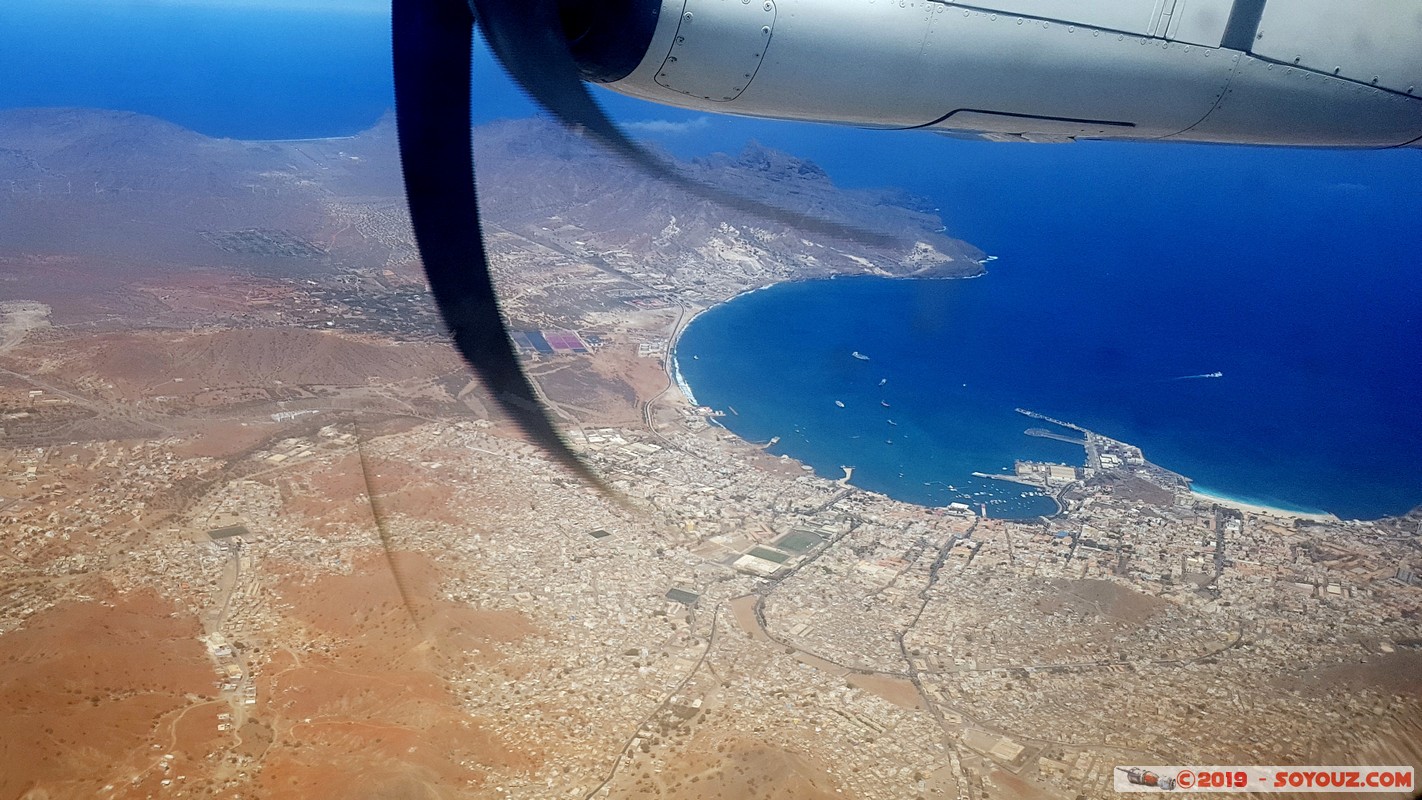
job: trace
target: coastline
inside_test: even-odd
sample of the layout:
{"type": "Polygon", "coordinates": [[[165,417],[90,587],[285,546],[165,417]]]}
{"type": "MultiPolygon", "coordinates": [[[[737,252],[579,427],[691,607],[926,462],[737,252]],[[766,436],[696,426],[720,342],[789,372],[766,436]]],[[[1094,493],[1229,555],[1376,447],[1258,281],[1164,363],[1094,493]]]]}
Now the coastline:
{"type": "MultiPolygon", "coordinates": [[[[704,307],[688,308],[689,315],[681,321],[670,338],[666,363],[666,369],[670,383],[693,408],[701,407],[681,370],[678,349],[682,335],[701,315],[746,296],[781,285],[807,281],[862,276],[887,278],[893,280],[964,280],[981,277],[987,273],[985,263],[997,259],[994,255],[978,263],[979,271],[969,275],[928,277],[909,275],[899,276],[861,273],[849,275],[834,274],[824,278],[794,278],[773,282],[747,289],[704,307]]],[[[850,466],[840,466],[845,474],[838,479],[826,478],[837,485],[862,491],[871,491],[852,485],[854,468],[850,466]]],[[[1063,514],[1066,508],[1055,498],[1051,497],[1057,509],[1051,516],[1063,514]]],[[[712,417],[707,420],[709,424],[724,428],[712,417]]],[[[792,456],[781,456],[790,458],[802,466],[808,466],[792,456]]],[[[741,439],[746,444],[757,447],[756,443],[741,439]]],[[[935,506],[922,506],[926,508],[939,508],[935,506]]]]}
{"type": "Polygon", "coordinates": [[[688,308],[689,316],[682,320],[670,338],[666,366],[669,379],[682,395],[684,400],[695,407],[699,405],[689,385],[686,381],[680,369],[678,347],[682,335],[698,317],[710,311],[740,298],[790,281],[777,281],[739,292],[725,299],[704,307],[688,308]]]}
{"type": "Polygon", "coordinates": [[[1325,512],[1285,509],[1217,493],[1211,490],[1192,487],[1191,494],[1198,502],[1210,503],[1261,516],[1308,521],[1338,523],[1343,521],[1332,513],[1325,512]]]}
{"type": "Polygon", "coordinates": [[[830,280],[855,277],[873,277],[894,280],[966,280],[983,277],[987,274],[986,263],[997,260],[997,256],[988,256],[977,263],[978,271],[971,274],[938,276],[898,275],[878,272],[846,273],[836,273],[825,276],[791,278],[772,282],[741,291],[704,307],[686,307],[690,313],[670,336],[666,366],[669,379],[678,389],[686,400],[694,406],[699,405],[680,371],[677,350],[681,336],[697,318],[706,313],[743,297],[778,286],[815,280],[830,280]]]}
{"type": "Polygon", "coordinates": [[[264,144],[289,144],[345,141],[359,138],[360,133],[348,135],[325,137],[289,138],[269,139],[234,139],[231,141],[237,141],[264,144]]]}
{"type": "MultiPolygon", "coordinates": [[[[1298,508],[1287,508],[1270,505],[1265,501],[1236,497],[1205,488],[1191,487],[1192,498],[1204,505],[1214,504],[1254,515],[1279,519],[1326,523],[1338,523],[1344,521],[1331,512],[1298,508]]],[[[667,364],[668,377],[686,401],[696,408],[700,405],[680,368],[678,349],[682,334],[703,314],[742,297],[780,285],[823,278],[796,279],[792,278],[751,288],[704,307],[694,308],[680,325],[671,339],[667,364]]],[[[1065,513],[1066,509],[1058,497],[1048,494],[1057,510],[1046,517],[1051,518],[1065,513]]],[[[842,477],[826,479],[841,485],[851,485],[852,471],[842,477]]],[[[957,280],[981,277],[987,270],[975,274],[948,278],[942,277],[930,278],[934,280],[952,279],[957,280]]],[[[914,278],[912,276],[874,276],[892,279],[914,278]]],[[[831,275],[828,279],[854,276],[831,275]]]]}

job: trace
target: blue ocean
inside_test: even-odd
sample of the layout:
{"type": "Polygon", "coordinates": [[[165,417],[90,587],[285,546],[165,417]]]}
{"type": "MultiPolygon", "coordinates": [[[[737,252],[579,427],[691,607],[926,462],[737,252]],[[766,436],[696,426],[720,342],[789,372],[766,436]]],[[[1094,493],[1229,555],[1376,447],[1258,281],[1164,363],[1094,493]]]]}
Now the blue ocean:
{"type": "Polygon", "coordinates": [[[995,500],[999,516],[1042,514],[1044,499],[1020,497],[1020,487],[970,479],[970,472],[1007,472],[1015,458],[1081,462],[1080,448],[1022,435],[1034,422],[1013,412],[1021,406],[1140,445],[1151,460],[1195,479],[1198,489],[1275,506],[1362,518],[1405,512],[1422,500],[1422,246],[1422,152],[1336,152],[1172,145],[1080,144],[1042,147],[928,142],[943,182],[919,187],[939,202],[950,231],[997,255],[985,277],[954,282],[852,278],[777,287],[735,300],[693,322],[679,349],[681,367],[699,402],[740,412],[721,421],[752,441],[782,436],[779,448],[833,477],[852,464],[855,484],[916,503],[995,500]]]}
{"type": "MultiPolygon", "coordinates": [[[[738,411],[722,421],[750,440],[782,437],[778,447],[832,478],[852,464],[855,483],[912,502],[993,502],[989,513],[1030,517],[1053,506],[1009,484],[971,479],[971,471],[1001,472],[1019,458],[1076,462],[1080,448],[1022,435],[1033,423],[1012,410],[1022,406],[1141,445],[1151,459],[1218,493],[1275,505],[1363,518],[1407,511],[1422,499],[1422,178],[1422,151],[1348,152],[1163,144],[1008,145],[961,141],[919,132],[879,132],[712,117],[600,94],[613,114],[671,153],[688,157],[738,149],[749,139],[814,160],[844,187],[900,186],[938,205],[947,231],[999,257],[983,278],[964,281],[839,280],[777,287],[736,300],[697,319],[678,348],[685,375],[701,402],[738,411]]],[[[245,1],[220,8],[188,0],[9,0],[0,10],[0,107],[88,106],[150,113],[212,136],[279,139],[350,135],[372,124],[392,106],[387,12],[379,0],[245,1]]],[[[476,121],[528,115],[534,109],[483,53],[475,60],[476,121]]]]}

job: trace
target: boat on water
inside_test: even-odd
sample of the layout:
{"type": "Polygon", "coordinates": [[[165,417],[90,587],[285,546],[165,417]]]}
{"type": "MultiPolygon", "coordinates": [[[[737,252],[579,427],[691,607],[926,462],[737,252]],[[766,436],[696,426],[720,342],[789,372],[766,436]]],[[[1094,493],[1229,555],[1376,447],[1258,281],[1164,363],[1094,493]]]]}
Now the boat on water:
{"type": "Polygon", "coordinates": [[[887,384],[887,378],[881,378],[881,379],[878,384],[881,387],[887,384]]]}
{"type": "Polygon", "coordinates": [[[888,424],[892,426],[896,426],[899,424],[897,423],[891,419],[886,419],[887,424],[888,424]]]}
{"type": "Polygon", "coordinates": [[[839,400],[835,400],[834,403],[837,407],[841,408],[845,408],[846,407],[844,403],[843,402],[839,400]]]}
{"type": "Polygon", "coordinates": [[[859,360],[866,361],[870,360],[870,358],[856,350],[851,353],[852,357],[859,360]]]}
{"type": "Polygon", "coordinates": [[[891,407],[890,404],[885,401],[881,400],[881,406],[887,408],[891,407]]]}

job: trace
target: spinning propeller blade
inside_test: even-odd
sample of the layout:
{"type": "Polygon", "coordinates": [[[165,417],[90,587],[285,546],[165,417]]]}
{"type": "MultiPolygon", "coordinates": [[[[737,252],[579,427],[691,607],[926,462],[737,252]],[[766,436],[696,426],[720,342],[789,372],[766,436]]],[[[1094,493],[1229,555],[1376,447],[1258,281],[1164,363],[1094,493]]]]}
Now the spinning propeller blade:
{"type": "Polygon", "coordinates": [[[415,236],[434,298],[457,349],[503,409],[549,456],[612,499],[620,497],[565,443],[520,364],[501,313],[479,222],[471,141],[471,56],[475,16],[495,54],[518,83],[564,125],[579,128],[641,169],[690,193],[730,207],[806,231],[885,246],[890,238],[771,206],[689,178],[629,139],[603,112],[580,79],[578,66],[565,38],[562,11],[584,15],[598,11],[581,0],[491,0],[392,0],[394,72],[400,154],[415,236]]]}
{"type": "Polygon", "coordinates": [[[550,420],[534,388],[520,366],[500,310],[480,225],[474,177],[471,132],[471,71],[473,16],[462,0],[395,0],[392,7],[396,102],[400,153],[413,228],[433,296],[457,349],[503,409],[549,456],[611,498],[618,495],[569,447],[550,420]]]}

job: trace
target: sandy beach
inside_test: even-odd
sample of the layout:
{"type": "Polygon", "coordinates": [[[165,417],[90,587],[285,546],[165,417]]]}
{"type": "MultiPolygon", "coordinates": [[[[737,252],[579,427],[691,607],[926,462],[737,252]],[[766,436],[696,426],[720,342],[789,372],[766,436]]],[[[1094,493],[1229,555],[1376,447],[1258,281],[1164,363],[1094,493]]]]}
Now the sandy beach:
{"type": "Polygon", "coordinates": [[[1249,502],[1192,489],[1191,494],[1199,501],[1232,508],[1249,513],[1264,516],[1270,516],[1283,519],[1295,519],[1322,522],[1339,522],[1340,520],[1333,514],[1282,509],[1249,502]]]}

